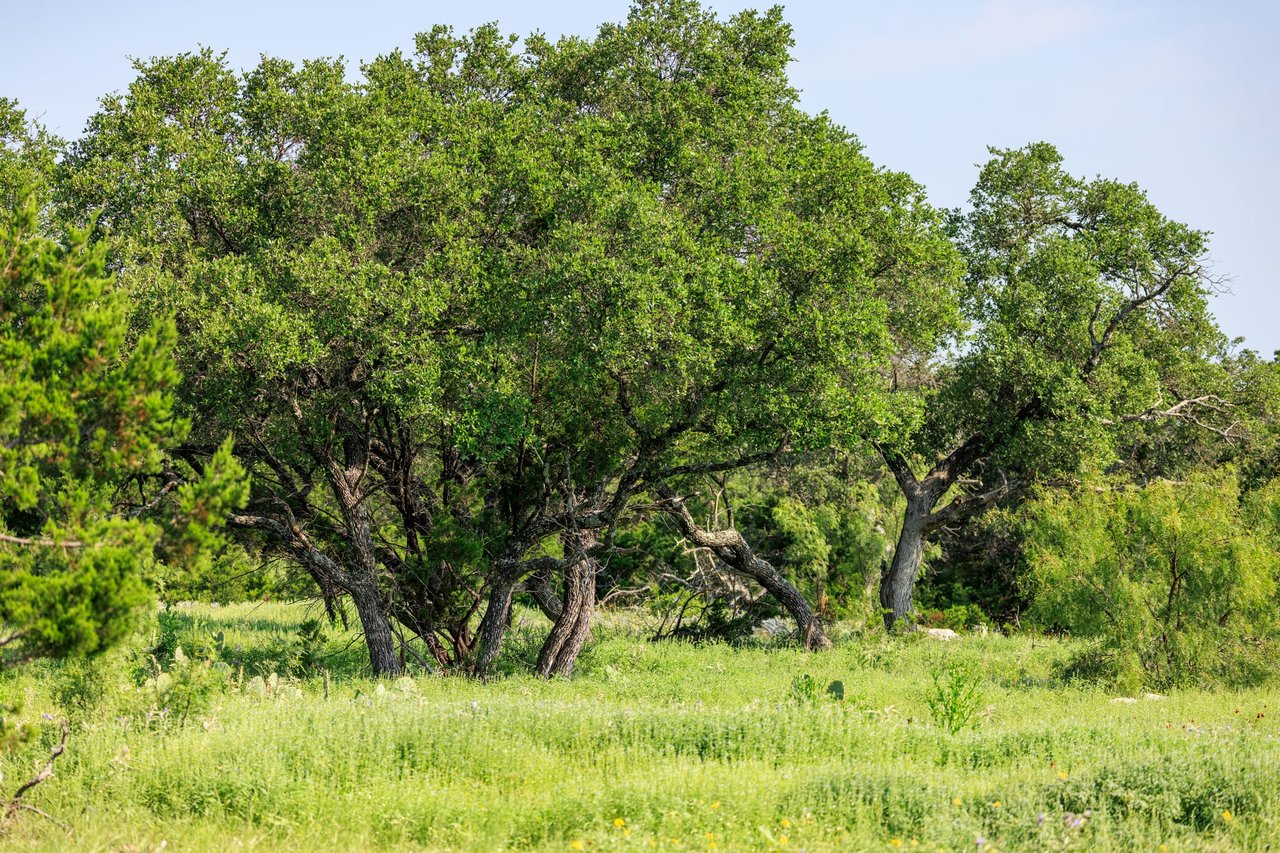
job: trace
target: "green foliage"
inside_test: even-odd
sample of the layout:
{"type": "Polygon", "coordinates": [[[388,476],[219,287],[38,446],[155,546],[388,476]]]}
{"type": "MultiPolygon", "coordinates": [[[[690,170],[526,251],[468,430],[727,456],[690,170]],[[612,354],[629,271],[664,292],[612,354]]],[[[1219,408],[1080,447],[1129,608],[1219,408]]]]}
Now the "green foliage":
{"type": "Polygon", "coordinates": [[[15,101],[0,96],[0,210],[6,211],[21,207],[32,189],[45,190],[55,170],[57,158],[63,147],[63,141],[49,134],[43,126],[31,120],[15,101]]]}
{"type": "Polygon", "coordinates": [[[1184,482],[1157,481],[1141,487],[1120,486],[1044,492],[1032,507],[1027,541],[1033,587],[1033,614],[1042,624],[1101,641],[1091,666],[1081,662],[1082,670],[1100,671],[1123,687],[1249,682],[1271,673],[1277,628],[1275,603],[1280,562],[1276,539],[1267,535],[1265,518],[1274,510],[1274,489],[1259,491],[1242,507],[1237,480],[1229,472],[1197,473],[1184,482]]]}
{"type": "Polygon", "coordinates": [[[819,695],[817,682],[811,674],[806,673],[795,676],[791,682],[790,693],[793,700],[800,703],[812,703],[817,701],[819,695]]]}
{"type": "Polygon", "coordinates": [[[224,662],[187,656],[180,646],[176,646],[171,661],[165,664],[154,658],[152,672],[143,682],[140,693],[147,707],[146,719],[152,726],[173,722],[182,728],[191,716],[201,713],[226,689],[231,671],[224,662]]]}
{"type": "Polygon", "coordinates": [[[984,700],[981,690],[982,675],[974,665],[961,664],[948,661],[933,672],[931,687],[926,695],[926,703],[931,717],[936,725],[946,730],[950,735],[954,735],[966,728],[975,725],[984,700]]]}
{"type": "Polygon", "coordinates": [[[775,563],[797,587],[813,599],[825,617],[865,623],[879,618],[871,599],[881,566],[890,550],[897,496],[885,486],[869,480],[872,473],[866,460],[836,456],[787,459],[763,471],[738,473],[729,481],[728,495],[734,510],[734,523],[762,554],[775,563]]]}
{"type": "MultiPolygon", "coordinates": [[[[562,526],[530,523],[552,513],[618,517],[643,490],[695,468],[795,448],[820,448],[873,422],[889,430],[900,418],[888,394],[888,362],[897,345],[926,346],[954,323],[958,257],[917,183],[871,164],[857,139],[823,115],[807,115],[786,79],[791,34],[778,9],[720,19],[693,1],[637,3],[624,23],[602,27],[594,39],[510,39],[490,25],[460,36],[442,27],[420,35],[411,56],[397,51],[364,64],[357,83],[339,62],[264,60],[241,75],[211,50],[141,62],[126,93],[107,98],[59,169],[62,210],[96,227],[144,314],[173,313],[184,331],[175,353],[186,378],[178,393],[201,441],[231,433],[254,479],[252,545],[297,559],[278,531],[303,521],[326,588],[377,587],[390,612],[467,659],[478,599],[495,566],[542,552],[562,526]],[[341,479],[357,473],[361,500],[341,479]]],[[[816,578],[822,559],[813,520],[782,506],[779,517],[802,575],[816,578]]]]}
{"type": "Polygon", "coordinates": [[[188,560],[213,545],[228,510],[244,501],[243,471],[225,442],[199,475],[188,467],[185,479],[169,472],[167,452],[184,437],[187,425],[173,414],[172,389],[178,379],[169,354],[174,338],[173,324],[158,322],[127,341],[124,298],[109,288],[102,248],[88,248],[86,233],[73,230],[64,245],[40,236],[34,195],[20,209],[0,212],[0,276],[4,284],[0,302],[0,512],[0,627],[3,631],[4,663],[46,656],[89,655],[104,650],[130,633],[133,614],[147,597],[142,571],[157,559],[188,560]],[[136,507],[122,501],[125,489],[144,495],[136,507]],[[152,513],[171,490],[175,498],[165,513],[152,513]],[[158,480],[166,483],[152,499],[144,490],[158,480]]]}

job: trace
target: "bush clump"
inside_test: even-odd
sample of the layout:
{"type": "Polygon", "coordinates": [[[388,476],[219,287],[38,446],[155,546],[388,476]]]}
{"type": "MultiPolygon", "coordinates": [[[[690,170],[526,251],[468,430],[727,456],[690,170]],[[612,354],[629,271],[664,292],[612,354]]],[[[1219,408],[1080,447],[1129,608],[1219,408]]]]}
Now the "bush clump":
{"type": "Polygon", "coordinates": [[[1041,495],[1031,509],[1027,545],[1033,596],[1032,614],[1041,624],[1099,640],[1086,661],[1077,661],[1074,671],[1104,678],[1126,689],[1212,683],[1243,684],[1258,682],[1274,664],[1269,649],[1276,637],[1275,607],[1280,558],[1265,519],[1274,512],[1275,490],[1265,490],[1242,501],[1238,482],[1231,473],[1197,474],[1183,482],[1160,481],[1132,488],[1083,488],[1073,492],[1050,491],[1041,495]]]}

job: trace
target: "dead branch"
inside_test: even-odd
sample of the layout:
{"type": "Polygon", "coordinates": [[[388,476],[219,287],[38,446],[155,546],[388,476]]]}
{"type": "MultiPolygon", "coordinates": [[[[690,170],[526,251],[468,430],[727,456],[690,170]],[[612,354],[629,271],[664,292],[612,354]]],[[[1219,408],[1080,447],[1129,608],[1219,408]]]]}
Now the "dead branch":
{"type": "Polygon", "coordinates": [[[33,777],[17,789],[5,807],[3,815],[0,819],[0,828],[7,827],[20,811],[30,811],[52,819],[48,814],[29,804],[25,803],[23,799],[27,793],[53,775],[55,761],[65,753],[69,732],[69,725],[63,718],[60,722],[61,735],[59,743],[53,750],[43,768],[33,777]]]}

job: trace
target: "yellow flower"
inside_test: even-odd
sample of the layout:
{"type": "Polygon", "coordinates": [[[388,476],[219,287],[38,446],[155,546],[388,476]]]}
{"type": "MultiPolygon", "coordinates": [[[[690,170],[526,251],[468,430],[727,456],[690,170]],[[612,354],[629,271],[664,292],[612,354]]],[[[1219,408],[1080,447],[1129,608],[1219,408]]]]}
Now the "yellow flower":
{"type": "Polygon", "coordinates": [[[1224,821],[1229,822],[1233,821],[1233,814],[1228,810],[1224,810],[1222,813],[1222,817],[1224,821]]]}
{"type": "Polygon", "coordinates": [[[993,808],[1002,808],[1003,804],[1001,801],[998,800],[992,803],[993,808]]]}
{"type": "Polygon", "coordinates": [[[781,827],[785,828],[789,828],[791,826],[791,822],[786,818],[782,818],[779,823],[781,827]]]}
{"type": "Polygon", "coordinates": [[[626,822],[624,818],[619,817],[615,818],[613,822],[614,826],[620,828],[624,826],[626,822]]]}
{"type": "Polygon", "coordinates": [[[959,797],[955,797],[952,801],[953,806],[958,807],[962,805],[962,799],[959,797]]]}
{"type": "Polygon", "coordinates": [[[1065,780],[1066,779],[1068,774],[1064,771],[1059,771],[1058,774],[1058,778],[1061,779],[1065,780]]]}
{"type": "Polygon", "coordinates": [[[714,832],[708,832],[705,837],[709,840],[713,840],[717,837],[716,836],[714,832]]]}
{"type": "Polygon", "coordinates": [[[580,840],[573,840],[570,845],[573,850],[577,850],[579,851],[584,850],[584,843],[580,840]]]}
{"type": "Polygon", "coordinates": [[[711,849],[716,849],[718,846],[716,842],[714,841],[709,841],[708,844],[708,848],[711,849]]]}
{"type": "Polygon", "coordinates": [[[894,847],[898,847],[902,846],[903,841],[899,838],[895,837],[890,840],[889,844],[894,847]]]}
{"type": "Polygon", "coordinates": [[[624,828],[623,833],[624,837],[628,837],[632,834],[632,830],[629,828],[624,828]]]}
{"type": "Polygon", "coordinates": [[[778,837],[778,845],[784,847],[789,843],[789,839],[786,835],[778,837]]]}
{"type": "Polygon", "coordinates": [[[720,801],[715,801],[709,806],[713,809],[718,809],[721,805],[720,801]]]}
{"type": "Polygon", "coordinates": [[[1161,843],[1158,849],[1161,853],[1166,853],[1169,849],[1167,844],[1161,843]]]}

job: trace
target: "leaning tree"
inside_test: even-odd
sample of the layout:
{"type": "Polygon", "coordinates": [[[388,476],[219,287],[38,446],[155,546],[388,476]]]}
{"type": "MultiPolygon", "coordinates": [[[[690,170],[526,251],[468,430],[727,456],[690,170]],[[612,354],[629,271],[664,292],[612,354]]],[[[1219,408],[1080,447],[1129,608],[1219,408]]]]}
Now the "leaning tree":
{"type": "Polygon", "coordinates": [[[1164,217],[1137,186],[1104,179],[1084,180],[1068,175],[1055,148],[1040,142],[1021,149],[994,151],[971,195],[971,211],[953,220],[953,233],[968,265],[960,302],[970,329],[929,363],[910,372],[900,390],[921,412],[913,428],[895,440],[877,440],[877,446],[907,501],[896,551],[881,580],[880,597],[887,627],[911,615],[914,587],[927,541],[941,530],[964,521],[987,506],[1036,481],[1073,476],[1083,467],[1106,465],[1127,428],[1168,420],[1227,433],[1232,429],[1228,402],[1217,393],[1217,372],[1205,368],[1221,358],[1224,343],[1205,305],[1215,283],[1205,263],[1206,234],[1164,217]]]}

